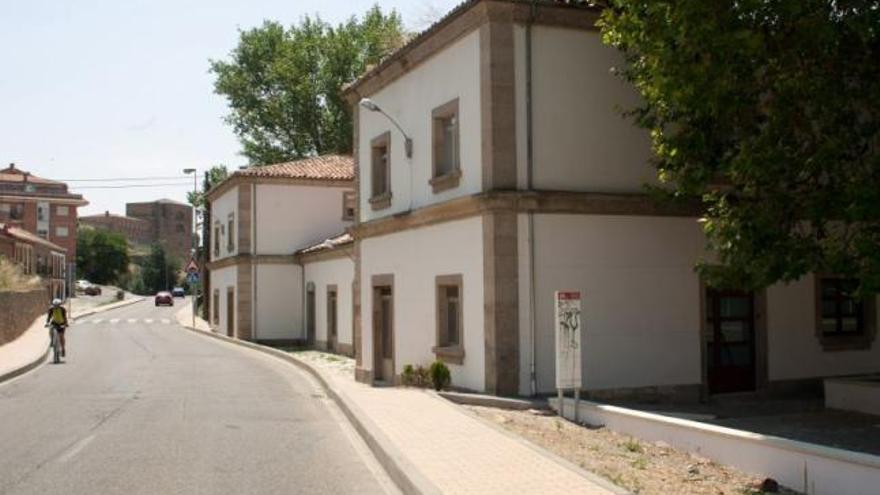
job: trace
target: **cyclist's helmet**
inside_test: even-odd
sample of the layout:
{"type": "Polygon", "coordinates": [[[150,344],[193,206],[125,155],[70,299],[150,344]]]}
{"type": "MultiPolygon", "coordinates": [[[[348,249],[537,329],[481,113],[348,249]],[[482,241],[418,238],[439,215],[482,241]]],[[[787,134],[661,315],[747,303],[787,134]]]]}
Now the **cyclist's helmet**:
{"type": "Polygon", "coordinates": [[[61,305],[62,303],[62,301],[60,299],[56,298],[52,300],[52,305],[53,307],[57,307],[61,305]]]}

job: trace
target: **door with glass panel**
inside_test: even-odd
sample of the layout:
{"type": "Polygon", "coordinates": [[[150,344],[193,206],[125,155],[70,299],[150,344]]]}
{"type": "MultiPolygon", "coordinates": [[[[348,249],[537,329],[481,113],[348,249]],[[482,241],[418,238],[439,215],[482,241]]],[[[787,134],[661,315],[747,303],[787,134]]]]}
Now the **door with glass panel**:
{"type": "Polygon", "coordinates": [[[754,296],[752,292],[736,291],[727,291],[708,289],[706,293],[706,346],[708,381],[709,392],[713,394],[752,391],[756,389],[756,357],[754,296]]]}

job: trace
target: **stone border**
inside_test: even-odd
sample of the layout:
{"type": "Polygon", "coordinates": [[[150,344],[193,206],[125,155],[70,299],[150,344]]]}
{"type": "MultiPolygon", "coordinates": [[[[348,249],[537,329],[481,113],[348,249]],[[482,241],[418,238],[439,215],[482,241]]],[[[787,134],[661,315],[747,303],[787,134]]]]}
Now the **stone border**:
{"type": "MultiPolygon", "coordinates": [[[[22,375],[38,367],[46,362],[50,352],[49,346],[45,351],[37,358],[31,362],[17,369],[0,376],[0,384],[4,383],[12,379],[22,375]]],[[[97,313],[130,305],[145,300],[145,297],[137,297],[132,299],[107,304],[87,310],[80,314],[76,315],[71,315],[71,319],[75,319],[90,316],[97,313]]],[[[30,325],[32,326],[45,316],[41,315],[30,325]]]]}
{"type": "Polygon", "coordinates": [[[340,390],[333,388],[320,370],[286,352],[250,342],[234,339],[212,332],[197,329],[178,321],[186,329],[192,332],[270,355],[298,367],[315,378],[342,411],[389,476],[403,493],[408,495],[427,494],[441,494],[440,490],[423,475],[417,469],[374,424],[360,409],[357,405],[340,390]]]}

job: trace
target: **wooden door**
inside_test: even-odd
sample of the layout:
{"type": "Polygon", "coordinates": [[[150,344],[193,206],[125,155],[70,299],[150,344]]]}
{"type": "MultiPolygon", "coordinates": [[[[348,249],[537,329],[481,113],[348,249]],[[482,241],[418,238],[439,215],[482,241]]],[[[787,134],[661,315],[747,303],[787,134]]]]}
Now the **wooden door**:
{"type": "Polygon", "coordinates": [[[338,314],[337,311],[337,293],[335,285],[327,290],[327,340],[328,348],[333,351],[336,351],[337,337],[338,314]]]}
{"type": "Polygon", "coordinates": [[[234,333],[235,329],[234,325],[235,323],[235,302],[234,291],[232,288],[228,288],[227,293],[227,336],[232,337],[236,336],[234,333]]]}
{"type": "Polygon", "coordinates": [[[316,337],[315,334],[315,322],[316,310],[315,293],[314,289],[307,290],[306,301],[306,318],[307,342],[309,346],[314,346],[316,337]]]}
{"type": "Polygon", "coordinates": [[[706,322],[707,328],[706,343],[708,384],[710,394],[752,391],[756,389],[756,351],[754,295],[750,292],[734,291],[724,291],[708,289],[706,296],[706,322]]]}
{"type": "Polygon", "coordinates": [[[393,358],[394,354],[393,301],[393,295],[391,286],[376,286],[374,290],[374,304],[373,319],[375,348],[374,353],[374,371],[376,380],[392,382],[394,375],[394,363],[393,358]]]}

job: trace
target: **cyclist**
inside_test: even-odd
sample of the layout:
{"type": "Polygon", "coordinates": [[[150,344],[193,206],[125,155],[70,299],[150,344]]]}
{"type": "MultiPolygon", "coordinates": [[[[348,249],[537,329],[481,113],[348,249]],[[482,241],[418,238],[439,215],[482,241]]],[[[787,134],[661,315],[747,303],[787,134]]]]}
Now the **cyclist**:
{"type": "Polygon", "coordinates": [[[68,321],[66,309],[62,305],[62,301],[57,298],[53,300],[48,312],[46,322],[46,326],[52,325],[56,327],[59,335],[61,347],[61,356],[64,357],[66,353],[65,350],[65,329],[68,325],[68,321]]]}

